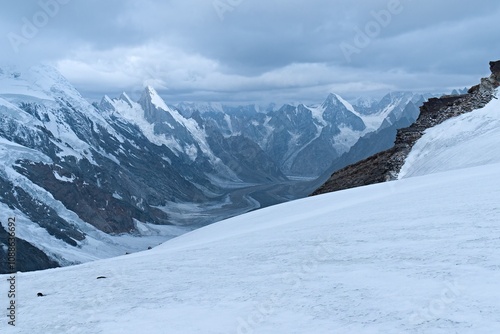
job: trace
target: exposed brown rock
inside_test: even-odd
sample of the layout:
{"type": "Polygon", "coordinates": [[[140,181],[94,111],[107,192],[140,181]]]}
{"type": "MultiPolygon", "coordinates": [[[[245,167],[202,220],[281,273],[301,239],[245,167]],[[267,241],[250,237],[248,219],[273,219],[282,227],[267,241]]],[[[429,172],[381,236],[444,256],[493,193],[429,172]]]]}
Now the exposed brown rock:
{"type": "Polygon", "coordinates": [[[500,73],[500,60],[498,61],[491,61],[490,64],[490,69],[493,74],[500,73]]]}
{"type": "Polygon", "coordinates": [[[479,84],[477,85],[476,85],[472,87],[468,90],[468,94],[472,94],[479,90],[480,86],[479,84]]]}
{"type": "MultiPolygon", "coordinates": [[[[492,74],[498,83],[500,80],[500,60],[498,61],[494,61],[490,62],[490,71],[491,69],[492,74]]],[[[498,88],[498,85],[497,86],[498,88]]]]}
{"type": "Polygon", "coordinates": [[[315,195],[393,180],[397,178],[399,172],[416,141],[422,137],[425,130],[435,126],[451,118],[483,107],[493,99],[495,90],[500,84],[500,61],[489,63],[492,73],[490,77],[482,79],[480,84],[469,89],[468,94],[456,96],[444,96],[440,98],[430,98],[420,109],[420,115],[416,122],[409,127],[398,130],[394,147],[338,171],[333,174],[327,182],[311,195],[315,195]]]}
{"type": "MultiPolygon", "coordinates": [[[[54,175],[54,170],[61,176],[70,178],[72,175],[65,173],[63,169],[56,166],[51,166],[40,163],[30,163],[28,168],[17,168],[20,173],[35,180],[41,186],[49,190],[55,199],[63,202],[68,209],[76,213],[80,218],[102,231],[109,234],[132,233],[135,231],[134,219],[141,221],[147,221],[154,222],[158,224],[169,224],[167,214],[160,210],[146,205],[142,209],[130,205],[124,201],[113,197],[111,193],[104,191],[96,185],[78,178],[71,182],[61,182],[56,179],[54,175]]],[[[83,240],[83,234],[81,239],[74,238],[78,240],[83,240]]]]}

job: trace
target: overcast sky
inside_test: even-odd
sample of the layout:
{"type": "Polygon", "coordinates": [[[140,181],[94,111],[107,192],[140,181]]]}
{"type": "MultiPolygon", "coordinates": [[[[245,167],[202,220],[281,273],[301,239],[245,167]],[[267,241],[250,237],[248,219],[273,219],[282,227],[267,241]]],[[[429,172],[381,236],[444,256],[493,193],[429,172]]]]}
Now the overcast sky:
{"type": "Polygon", "coordinates": [[[451,0],[162,0],[0,0],[1,62],[25,66],[39,62],[48,62],[58,68],[88,99],[95,99],[104,94],[115,95],[124,90],[135,98],[146,84],[153,85],[168,102],[187,101],[292,102],[321,102],[329,92],[335,92],[349,99],[359,96],[376,96],[395,90],[442,92],[475,84],[489,72],[488,61],[500,59],[500,2],[496,0],[463,1],[451,0]]]}

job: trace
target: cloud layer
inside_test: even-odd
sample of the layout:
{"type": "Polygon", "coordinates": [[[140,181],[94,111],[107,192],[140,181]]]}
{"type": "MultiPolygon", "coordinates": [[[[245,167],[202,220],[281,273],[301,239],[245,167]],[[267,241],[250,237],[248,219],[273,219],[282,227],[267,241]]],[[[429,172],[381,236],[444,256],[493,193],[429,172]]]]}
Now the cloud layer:
{"type": "Polygon", "coordinates": [[[106,0],[31,0],[27,1],[5,1],[0,17],[0,26],[2,33],[0,62],[27,65],[39,62],[48,62],[59,68],[64,75],[91,99],[106,93],[112,95],[124,90],[134,95],[146,84],[153,84],[168,101],[224,101],[251,102],[320,101],[331,91],[347,97],[379,95],[392,90],[441,91],[472,85],[488,72],[487,61],[500,58],[500,38],[495,28],[500,16],[500,2],[491,0],[483,0],[479,2],[388,0],[333,1],[277,0],[271,2],[262,0],[106,0]]]}

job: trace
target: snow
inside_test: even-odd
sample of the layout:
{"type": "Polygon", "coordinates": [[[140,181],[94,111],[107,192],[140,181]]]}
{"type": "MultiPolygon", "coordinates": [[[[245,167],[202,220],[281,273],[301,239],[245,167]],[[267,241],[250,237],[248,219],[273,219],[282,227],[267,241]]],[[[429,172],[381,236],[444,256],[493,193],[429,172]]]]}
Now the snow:
{"type": "Polygon", "coordinates": [[[379,102],[378,100],[372,97],[359,97],[361,98],[357,98],[354,102],[355,105],[367,108],[373,107],[372,106],[379,102]]]}
{"type": "Polygon", "coordinates": [[[115,191],[112,195],[112,197],[116,199],[121,200],[123,199],[123,197],[115,191]]]}
{"type": "MultiPolygon", "coordinates": [[[[301,200],[256,211],[203,228],[169,241],[153,250],[73,267],[18,275],[18,311],[16,328],[5,328],[5,333],[166,333],[369,333],[494,333],[500,330],[499,250],[500,192],[500,163],[375,185],[301,200]],[[39,290],[48,296],[41,298],[35,297],[39,290]],[[99,275],[107,279],[96,280],[99,275]]],[[[7,291],[6,276],[0,278],[0,291],[7,291]]],[[[3,298],[0,307],[6,307],[7,300],[3,298]]]]}
{"type": "Polygon", "coordinates": [[[0,137],[0,174],[8,178],[8,179],[15,180],[19,174],[13,169],[13,165],[17,162],[16,161],[25,159],[33,162],[37,162],[52,163],[52,160],[47,156],[38,151],[34,150],[10,141],[4,138],[0,137]]]}
{"type": "Polygon", "coordinates": [[[346,109],[354,114],[359,117],[363,116],[355,110],[353,106],[339,95],[335,94],[334,94],[337,99],[343,104],[346,109]]]}
{"type": "Polygon", "coordinates": [[[313,118],[317,121],[317,123],[323,126],[326,126],[327,124],[323,117],[324,109],[323,107],[319,106],[313,107],[309,106],[308,109],[311,110],[313,118]]]}
{"type": "MultiPolygon", "coordinates": [[[[187,130],[198,145],[204,156],[207,157],[216,168],[227,175],[229,179],[237,181],[239,180],[235,174],[228,166],[224,165],[220,159],[213,153],[207,140],[207,135],[204,129],[200,127],[194,119],[187,119],[180,114],[177,110],[169,107],[154,89],[155,88],[149,86],[147,89],[150,95],[152,103],[158,108],[170,114],[178,124],[187,129],[187,130]]],[[[185,154],[194,162],[198,156],[198,149],[193,145],[185,145],[183,148],[179,142],[175,145],[176,140],[172,137],[168,138],[170,146],[166,146],[175,148],[176,150],[185,154]]]]}
{"type": "Polygon", "coordinates": [[[334,138],[333,145],[335,149],[340,155],[344,153],[349,151],[356,143],[365,132],[361,132],[353,130],[347,126],[342,126],[339,128],[341,132],[334,138]]]}
{"type": "Polygon", "coordinates": [[[111,106],[113,105],[113,102],[111,98],[107,95],[106,94],[103,98],[103,101],[111,106]]]}
{"type": "Polygon", "coordinates": [[[223,104],[218,102],[208,102],[204,103],[190,102],[183,102],[176,105],[177,108],[192,113],[195,111],[197,111],[203,114],[204,113],[212,112],[221,113],[225,113],[223,104]]]}
{"type": "MultiPolygon", "coordinates": [[[[160,206],[156,207],[169,215],[179,226],[183,226],[187,229],[184,232],[195,229],[193,226],[193,221],[203,222],[199,225],[207,224],[204,222],[208,222],[212,223],[217,216],[224,215],[219,220],[229,217],[224,207],[231,205],[231,197],[227,194],[223,201],[205,202],[200,204],[194,203],[167,202],[165,206],[160,206]]],[[[249,208],[250,211],[253,208],[249,208]]]]}
{"type": "Polygon", "coordinates": [[[144,136],[152,143],[159,146],[164,145],[168,147],[174,151],[174,153],[182,151],[182,148],[178,142],[172,136],[168,137],[165,135],[157,135],[154,130],[154,124],[149,123],[144,117],[144,111],[139,104],[131,101],[124,101],[123,99],[113,100],[109,98],[105,100],[112,105],[117,113],[113,114],[120,117],[126,121],[138,126],[144,136]]]}
{"type": "Polygon", "coordinates": [[[52,67],[44,65],[37,65],[15,75],[0,75],[0,114],[21,123],[18,127],[24,127],[33,132],[38,131],[34,126],[43,127],[49,130],[58,139],[52,141],[62,150],[58,153],[58,157],[73,156],[78,159],[87,158],[91,163],[95,164],[89,144],[79,138],[66,122],[64,113],[68,111],[61,110],[61,105],[71,104],[73,113],[81,113],[80,117],[85,117],[92,121],[94,131],[99,132],[98,125],[104,129],[118,141],[123,142],[124,140],[103,118],[88,101],[83,98],[73,86],[52,67]],[[33,102],[40,106],[42,112],[48,117],[49,121],[43,123],[15,106],[20,102],[33,102]]]}
{"type": "Polygon", "coordinates": [[[125,102],[132,108],[133,106],[133,102],[131,98],[124,92],[120,95],[120,99],[125,102]]]}
{"type": "Polygon", "coordinates": [[[161,109],[165,111],[169,111],[171,110],[164,101],[159,95],[153,87],[149,86],[146,88],[151,98],[151,101],[153,105],[159,109],[161,109]]]}
{"type": "Polygon", "coordinates": [[[0,91],[2,95],[23,96],[29,96],[37,98],[43,100],[49,100],[54,101],[53,97],[52,97],[40,90],[35,88],[31,83],[25,80],[23,74],[14,69],[10,69],[7,73],[0,74],[0,91]],[[13,72],[17,72],[16,76],[13,72]]]}
{"type": "MultiPolygon", "coordinates": [[[[195,145],[182,145],[174,135],[159,134],[155,133],[155,125],[148,122],[144,116],[144,111],[139,103],[133,102],[124,92],[120,98],[109,101],[121,117],[131,123],[137,125],[148,140],[157,145],[165,145],[171,149],[177,156],[180,152],[186,154],[190,160],[195,161],[199,153],[195,145]]],[[[230,173],[229,168],[220,163],[212,151],[207,141],[207,136],[204,130],[200,128],[195,120],[185,118],[176,110],[169,107],[153,87],[149,86],[146,89],[154,106],[159,109],[170,114],[179,125],[186,128],[198,145],[205,156],[209,158],[214,165],[221,169],[223,169],[230,173]]],[[[173,129],[176,128],[171,124],[165,123],[173,129]]]]}
{"type": "Polygon", "coordinates": [[[403,178],[445,171],[494,163],[500,163],[500,102],[498,98],[492,100],[488,105],[481,109],[448,120],[439,125],[427,130],[424,135],[415,145],[400,172],[399,177],[403,178]]]}
{"type": "Polygon", "coordinates": [[[64,182],[73,183],[75,180],[76,179],[74,175],[71,176],[71,178],[59,175],[55,170],[53,173],[56,179],[61,181],[64,182]]]}
{"type": "Polygon", "coordinates": [[[357,115],[362,118],[367,128],[364,134],[375,131],[379,129],[383,123],[392,112],[394,112],[397,107],[405,106],[415,99],[418,95],[410,93],[399,92],[401,93],[390,93],[391,102],[383,109],[374,114],[368,115],[357,115]]]}
{"type": "Polygon", "coordinates": [[[387,113],[382,113],[384,114],[363,115],[361,117],[366,126],[366,131],[365,129],[364,134],[378,130],[381,126],[388,115],[387,113]]]}
{"type": "MultiPolygon", "coordinates": [[[[78,247],[73,247],[61,240],[52,237],[49,233],[18,210],[13,210],[3,203],[0,203],[0,212],[12,214],[16,217],[17,222],[16,231],[17,236],[26,241],[36,245],[53,259],[57,259],[62,265],[67,265],[86,262],[121,255],[125,253],[143,250],[152,245],[156,245],[165,240],[181,234],[186,231],[174,226],[156,227],[150,227],[151,232],[144,237],[122,236],[110,236],[83,221],[73,212],[67,209],[61,202],[57,200],[46,190],[35,184],[26,177],[17,172],[13,167],[19,159],[48,164],[54,163],[49,157],[35,150],[23,146],[0,137],[0,175],[28,193],[36,200],[55,210],[61,218],[72,224],[79,230],[86,234],[86,239],[78,243],[78,247]]],[[[54,171],[55,178],[63,182],[74,182],[74,176],[68,177],[62,176],[54,171]]],[[[0,219],[5,228],[6,221],[5,217],[0,219]]]]}
{"type": "Polygon", "coordinates": [[[224,114],[224,120],[226,121],[228,128],[231,134],[232,133],[234,132],[232,121],[231,118],[228,114],[224,114]]]}
{"type": "Polygon", "coordinates": [[[98,133],[98,129],[94,125],[98,124],[114,137],[121,142],[125,141],[105,120],[88,101],[84,99],[78,91],[53,67],[46,65],[38,65],[32,67],[25,73],[23,73],[24,79],[30,87],[32,87],[38,91],[47,94],[52,100],[56,101],[62,99],[70,103],[77,111],[82,113],[93,122],[94,128],[98,133]]]}
{"type": "Polygon", "coordinates": [[[184,152],[187,154],[190,159],[190,160],[194,162],[198,156],[198,150],[195,145],[186,145],[184,148],[184,152]]]}

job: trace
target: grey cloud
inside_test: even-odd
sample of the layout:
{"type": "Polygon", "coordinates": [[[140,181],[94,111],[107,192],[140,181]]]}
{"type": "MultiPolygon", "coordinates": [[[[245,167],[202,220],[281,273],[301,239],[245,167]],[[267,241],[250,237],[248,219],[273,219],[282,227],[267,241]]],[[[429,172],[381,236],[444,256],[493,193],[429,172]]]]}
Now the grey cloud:
{"type": "Polygon", "coordinates": [[[399,11],[370,38],[368,45],[360,47],[355,41],[356,35],[376,20],[373,13],[385,12],[395,0],[332,1],[278,0],[273,1],[255,0],[230,1],[226,0],[135,0],[46,0],[4,1],[0,19],[1,62],[28,64],[44,61],[54,64],[81,90],[91,98],[122,90],[135,91],[148,82],[158,84],[160,93],[172,100],[257,101],[317,100],[331,90],[347,96],[381,94],[390,89],[399,90],[441,91],[473,84],[488,71],[487,61],[500,58],[500,40],[494,28],[500,15],[500,3],[492,0],[473,2],[400,0],[399,11]],[[22,35],[23,19],[32,20],[46,5],[58,1],[61,7],[51,19],[14,52],[8,33],[22,35]],[[340,47],[344,42],[358,49],[348,60],[340,47]],[[214,6],[215,1],[228,4],[222,20],[214,6]]]}

